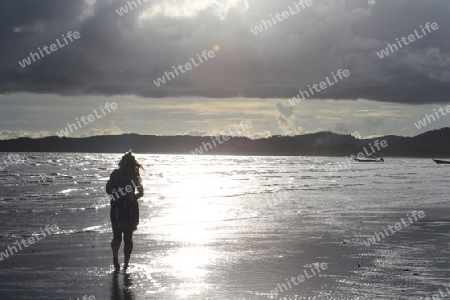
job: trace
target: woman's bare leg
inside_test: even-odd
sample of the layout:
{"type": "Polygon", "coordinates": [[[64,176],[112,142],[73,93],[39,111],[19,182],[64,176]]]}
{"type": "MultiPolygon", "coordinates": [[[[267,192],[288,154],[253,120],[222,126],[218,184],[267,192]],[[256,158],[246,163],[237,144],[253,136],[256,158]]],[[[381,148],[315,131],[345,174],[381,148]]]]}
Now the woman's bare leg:
{"type": "Polygon", "coordinates": [[[133,243],[132,238],[133,232],[131,231],[129,232],[124,232],[124,268],[127,268],[129,263],[129,261],[133,248],[133,243]]]}
{"type": "Polygon", "coordinates": [[[121,244],[122,238],[122,233],[120,232],[114,232],[114,237],[111,243],[112,253],[113,251],[113,262],[115,270],[118,271],[120,270],[120,265],[118,259],[118,252],[121,244]]]}

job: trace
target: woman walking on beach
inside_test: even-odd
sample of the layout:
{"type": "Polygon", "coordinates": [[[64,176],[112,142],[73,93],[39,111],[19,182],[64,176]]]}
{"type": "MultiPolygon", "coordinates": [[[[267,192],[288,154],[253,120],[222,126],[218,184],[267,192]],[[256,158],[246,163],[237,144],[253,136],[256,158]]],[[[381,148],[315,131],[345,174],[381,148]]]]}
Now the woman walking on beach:
{"type": "Polygon", "coordinates": [[[124,270],[128,267],[130,257],[133,247],[132,236],[139,223],[139,214],[138,199],[142,197],[144,193],[140,177],[140,169],[143,169],[142,165],[138,162],[129,150],[121,159],[119,163],[119,169],[115,169],[111,174],[106,186],[106,190],[111,200],[111,206],[110,215],[113,233],[113,238],[111,245],[113,256],[113,263],[116,271],[120,271],[120,265],[118,259],[118,254],[122,239],[122,235],[124,242],[124,270]]]}

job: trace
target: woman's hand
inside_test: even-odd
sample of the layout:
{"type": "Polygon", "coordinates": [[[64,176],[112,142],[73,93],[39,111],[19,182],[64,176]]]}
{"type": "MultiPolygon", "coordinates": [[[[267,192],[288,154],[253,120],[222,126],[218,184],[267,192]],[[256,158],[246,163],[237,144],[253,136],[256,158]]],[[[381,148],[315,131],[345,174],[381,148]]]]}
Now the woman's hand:
{"type": "Polygon", "coordinates": [[[137,195],[138,199],[142,197],[143,197],[144,193],[144,191],[141,181],[140,184],[137,189],[138,190],[138,194],[137,195]]]}

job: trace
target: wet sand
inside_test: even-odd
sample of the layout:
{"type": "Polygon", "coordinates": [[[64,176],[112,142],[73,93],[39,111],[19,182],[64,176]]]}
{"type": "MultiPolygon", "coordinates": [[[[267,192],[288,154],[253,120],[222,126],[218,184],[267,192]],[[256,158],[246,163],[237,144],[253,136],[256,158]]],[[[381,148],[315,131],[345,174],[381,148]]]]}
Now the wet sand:
{"type": "MultiPolygon", "coordinates": [[[[271,293],[280,283],[288,287],[281,295],[288,299],[328,299],[359,298],[380,299],[397,298],[408,299],[431,295],[447,284],[444,275],[449,273],[447,258],[450,219],[442,210],[423,207],[427,214],[424,219],[368,248],[361,242],[376,228],[382,228],[399,221],[406,213],[386,211],[381,215],[359,212],[343,213],[334,217],[348,223],[338,228],[333,226],[322,232],[314,230],[315,219],[302,218],[303,225],[312,224],[309,233],[275,232],[250,232],[239,226],[243,220],[226,221],[227,225],[240,227],[237,239],[225,238],[219,230],[214,241],[206,245],[153,240],[150,235],[135,232],[135,247],[130,268],[117,274],[113,272],[109,244],[111,237],[109,232],[84,232],[51,236],[3,261],[0,270],[0,285],[4,299],[66,299],[92,295],[99,299],[275,299],[271,293]],[[310,270],[311,263],[327,263],[327,269],[297,285],[288,286],[286,280],[310,270]]],[[[99,212],[89,212],[86,217],[93,217],[99,212]]]]}

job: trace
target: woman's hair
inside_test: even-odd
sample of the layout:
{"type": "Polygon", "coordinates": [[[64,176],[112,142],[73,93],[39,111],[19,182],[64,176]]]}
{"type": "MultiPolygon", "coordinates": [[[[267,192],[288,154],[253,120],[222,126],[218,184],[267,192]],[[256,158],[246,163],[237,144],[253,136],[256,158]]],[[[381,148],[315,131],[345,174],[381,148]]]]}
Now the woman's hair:
{"type": "Polygon", "coordinates": [[[124,154],[121,159],[119,163],[118,162],[119,169],[123,170],[125,173],[130,174],[135,174],[139,175],[139,173],[140,169],[144,169],[142,165],[137,161],[132,153],[132,150],[130,150],[124,154]]]}

